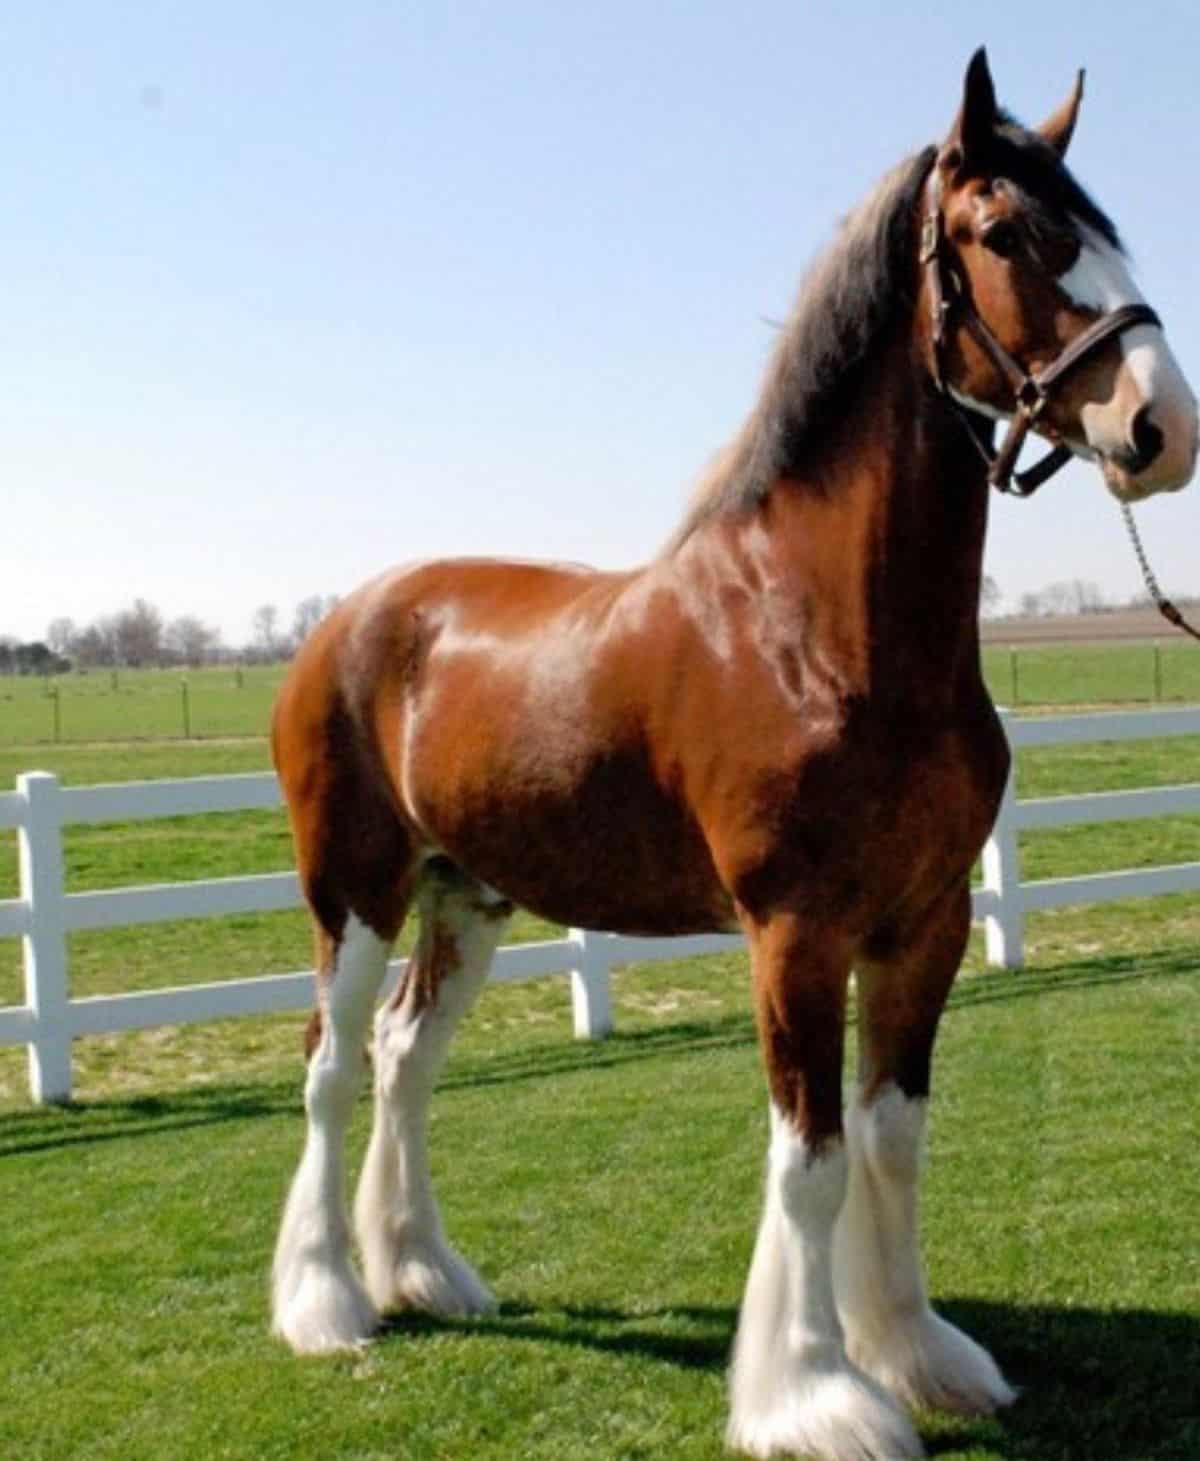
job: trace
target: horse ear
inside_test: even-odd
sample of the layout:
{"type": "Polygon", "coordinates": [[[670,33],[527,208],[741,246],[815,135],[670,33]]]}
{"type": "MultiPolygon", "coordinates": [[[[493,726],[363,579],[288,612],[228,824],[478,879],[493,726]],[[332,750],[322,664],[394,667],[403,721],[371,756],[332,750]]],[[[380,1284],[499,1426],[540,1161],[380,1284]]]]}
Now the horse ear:
{"type": "Polygon", "coordinates": [[[947,149],[957,147],[965,158],[984,150],[993,130],[997,113],[996,97],[985,48],[981,46],[971,58],[965,75],[963,101],[945,145],[947,149]]]}
{"type": "Polygon", "coordinates": [[[1038,130],[1039,134],[1061,157],[1065,155],[1074,131],[1083,94],[1085,71],[1080,69],[1071,93],[1064,103],[1046,120],[1038,130]]]}

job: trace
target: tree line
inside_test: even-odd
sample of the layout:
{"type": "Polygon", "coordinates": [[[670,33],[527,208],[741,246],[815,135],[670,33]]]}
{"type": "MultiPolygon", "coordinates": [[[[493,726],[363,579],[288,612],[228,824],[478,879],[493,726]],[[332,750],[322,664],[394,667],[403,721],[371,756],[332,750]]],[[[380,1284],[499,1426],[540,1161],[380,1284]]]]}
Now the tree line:
{"type": "Polygon", "coordinates": [[[312,595],[297,603],[289,626],[273,603],[261,605],[252,616],[252,637],[239,647],[226,646],[219,629],[190,614],[167,620],[154,605],[139,597],[127,608],[81,626],[68,616],[55,617],[42,640],[23,641],[0,633],[0,674],[53,674],[102,668],[196,667],[225,663],[270,663],[289,658],[312,630],[337,602],[337,596],[312,595]]]}

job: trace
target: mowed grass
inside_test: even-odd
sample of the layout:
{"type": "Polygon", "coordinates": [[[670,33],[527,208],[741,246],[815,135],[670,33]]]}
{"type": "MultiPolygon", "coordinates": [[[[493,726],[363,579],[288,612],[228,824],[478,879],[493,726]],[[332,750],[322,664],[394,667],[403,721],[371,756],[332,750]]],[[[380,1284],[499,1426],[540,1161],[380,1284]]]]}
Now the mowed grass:
{"type": "Polygon", "coordinates": [[[1177,635],[1160,642],[1088,643],[1006,646],[993,643],[984,646],[982,656],[985,679],[997,704],[1057,707],[1167,702],[1200,701],[1200,647],[1177,635]]]}
{"type": "MultiPolygon", "coordinates": [[[[68,936],[72,996],[83,997],[296,970],[311,966],[311,935],[306,913],[299,911],[115,928],[68,936]]],[[[67,888],[72,891],[286,870],[293,865],[290,837],[283,811],[235,813],[67,828],[64,839],[67,888]]],[[[1200,781],[1200,736],[1166,740],[1042,748],[1020,752],[1018,792],[1029,797],[1200,781]]],[[[1200,857],[1200,817],[1181,816],[1025,834],[1022,839],[1023,871],[1029,879],[1189,861],[1200,857]]],[[[68,784],[266,770],[271,762],[262,740],[231,743],[39,748],[36,764],[59,775],[68,784]]],[[[153,1087],[169,1050],[221,1045],[211,1026],[82,1040],[76,1047],[76,1088],[83,1097],[111,1094],[122,1079],[153,1087]],[[126,1060],[131,1041],[156,1051],[144,1076],[144,1059],[126,1060]]],[[[1029,920],[1030,957],[1047,941],[1062,954],[1097,948],[1097,928],[1119,949],[1129,928],[1141,939],[1145,925],[1189,919],[1192,900],[1186,897],[1057,912],[1029,920]]],[[[549,980],[522,991],[530,1008],[567,1029],[568,1003],[563,980],[549,980]]],[[[0,1047],[0,1105],[23,1102],[27,1088],[24,1051],[0,1047]]],[[[0,939],[0,1006],[23,1002],[19,942],[0,939]]],[[[17,896],[16,834],[0,834],[0,898],[17,896]]],[[[555,936],[558,930],[523,913],[508,933],[512,942],[555,936]]],[[[0,787],[31,764],[26,750],[0,750],[0,787]]],[[[242,1027],[276,1032],[262,1037],[269,1053],[295,1021],[242,1022],[242,1027]]],[[[180,1055],[180,1078],[194,1079],[204,1070],[203,1059],[180,1055]]],[[[977,940],[968,968],[980,968],[977,940]]],[[[275,1057],[258,1051],[255,1067],[275,1057]]]]}
{"type": "MultiPolygon", "coordinates": [[[[271,705],[286,668],[282,665],[241,667],[224,666],[193,670],[95,670],[50,678],[0,676],[0,746],[70,744],[137,739],[204,739],[265,734],[271,705]]],[[[1178,635],[1154,642],[1008,646],[988,643],[983,650],[984,674],[993,696],[1002,704],[1051,706],[1200,701],[1200,648],[1178,635]]]]}
{"type": "Polygon", "coordinates": [[[266,732],[273,698],[287,668],[281,664],[243,667],[224,666],[190,670],[95,670],[52,677],[0,676],[0,745],[70,743],[139,739],[261,736],[266,732]]]}
{"type": "MultiPolygon", "coordinates": [[[[0,1374],[0,1453],[34,1457],[547,1458],[720,1457],[727,1356],[757,1218],[765,1140],[764,1089],[749,1010],[747,961],[741,954],[620,971],[615,980],[617,1035],[600,1045],[573,1042],[565,978],[487,988],[458,1041],[435,1104],[432,1151],[449,1230],[503,1299],[498,1317],[476,1325],[397,1321],[362,1355],[301,1362],[267,1335],[266,1276],[280,1207],[302,1140],[300,1015],[220,1022],[77,1042],[77,1105],[63,1112],[28,1107],[23,1051],[0,1049],[0,1374]]],[[[975,939],[940,1038],[924,1227],[932,1290],[942,1310],[992,1348],[1024,1395],[1001,1420],[919,1419],[934,1455],[966,1461],[1193,1461],[1200,1453],[1200,1272],[1195,1237],[1200,1168],[1195,1139],[1200,905],[1178,896],[1051,913],[1029,919],[1025,973],[986,974],[975,939]]],[[[103,931],[71,939],[72,993],[82,995],[305,967],[311,958],[305,916],[291,913],[103,931]]],[[[287,868],[291,854],[283,814],[251,813],[70,829],[65,850],[71,889],[287,868]]],[[[1200,780],[1200,738],[1022,752],[1019,790],[1031,796],[1200,780]]],[[[1030,835],[1022,848],[1027,877],[1196,859],[1200,818],[1185,817],[1030,835]]],[[[37,762],[73,783],[265,769],[263,744],[38,749],[37,762]]],[[[0,971],[0,1004],[20,1000],[17,945],[9,939],[0,971]]],[[[17,891],[13,837],[0,840],[0,898],[17,891]]],[[[0,786],[33,764],[27,751],[0,752],[0,786]]],[[[370,1117],[364,1098],[352,1129],[352,1158],[360,1158],[370,1117]]],[[[550,930],[525,918],[512,936],[541,937],[550,930]]]]}
{"type": "MultiPolygon", "coordinates": [[[[97,1100],[71,1110],[12,1112],[0,1120],[0,1271],[4,1276],[5,1453],[34,1458],[546,1458],[718,1458],[728,1352],[757,1216],[765,1135],[763,1087],[737,959],[647,971],[618,995],[619,1034],[595,1046],[522,1025],[519,989],[490,989],[452,1059],[434,1106],[435,1171],[449,1229],[503,1299],[498,1317],[475,1325],[398,1320],[363,1354],[298,1361],[266,1333],[265,1279],[278,1211],[302,1138],[296,1071],[243,1075],[227,1057],[219,1083],[97,1100]]],[[[1157,953],[1109,954],[962,982],[943,1023],[923,1221],[932,1291],[942,1310],[993,1349],[1023,1396],[1000,1420],[918,1419],[937,1456],[974,1461],[1191,1461],[1200,1451],[1196,1382],[1200,1311],[1194,1220],[1200,1193],[1194,1135],[1199,938],[1157,953]]],[[[350,1147],[360,1157],[369,1120],[362,1103],[350,1147]]]]}

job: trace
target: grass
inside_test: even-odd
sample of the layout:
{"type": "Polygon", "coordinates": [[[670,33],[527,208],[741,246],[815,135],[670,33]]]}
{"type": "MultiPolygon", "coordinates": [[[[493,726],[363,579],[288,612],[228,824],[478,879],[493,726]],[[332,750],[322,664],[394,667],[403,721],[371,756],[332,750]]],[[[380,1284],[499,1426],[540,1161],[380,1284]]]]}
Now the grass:
{"type": "MultiPolygon", "coordinates": [[[[274,695],[285,669],[282,665],[223,667],[195,670],[96,670],[51,678],[0,676],[0,746],[73,744],[132,739],[203,739],[264,735],[274,695]]],[[[989,643],[982,652],[985,678],[998,703],[1013,705],[1076,705],[1200,701],[1200,650],[1180,637],[1157,643],[1105,643],[1011,647],[989,643]]]]}
{"type": "MultiPolygon", "coordinates": [[[[363,1355],[299,1362],[266,1335],[265,1280],[278,1212],[301,1138],[299,1015],[229,1021],[78,1041],[77,1104],[61,1112],[27,1106],[23,1051],[0,1049],[0,1361],[3,1452],[30,1458],[498,1458],[714,1458],[721,1455],[725,1366],[757,1213],[764,1141],[763,1086],[749,1011],[743,954],[619,971],[614,982],[618,1035],[597,1046],[573,1042],[564,980],[488,988],[458,1041],[435,1106],[433,1152],[449,1228],[504,1300],[497,1318],[474,1325],[398,1321],[363,1355]]],[[[919,1420],[932,1452],[947,1461],[1193,1461],[1200,1452],[1200,1273],[1194,1237],[1200,1173],[1194,1142],[1200,905],[1189,895],[1041,914],[1028,920],[1024,973],[985,974],[977,938],[942,1027],[924,1219],[932,1289],[943,1311],[993,1349],[1024,1396],[1001,1421],[919,1420]]],[[[78,995],[304,967],[310,956],[304,915],[279,914],[102,931],[71,940],[72,992],[78,995]]],[[[70,888],[276,869],[291,859],[281,814],[248,813],[70,830],[65,851],[70,888]]],[[[1200,738],[1023,751],[1018,786],[1028,796],[1200,780],[1200,738]]],[[[0,786],[36,762],[73,783],[265,768],[264,743],[0,750],[0,786]]],[[[1196,858],[1200,818],[1032,833],[1023,843],[1025,875],[1035,877],[1196,858]]],[[[15,943],[0,961],[0,1005],[20,997],[15,943]]],[[[12,837],[0,841],[0,898],[16,893],[12,837]]],[[[365,1102],[356,1113],[351,1155],[361,1156],[368,1125],[365,1102]]],[[[526,919],[514,936],[543,937],[547,929],[526,919]]]]}
{"type": "Polygon", "coordinates": [[[1094,643],[1006,646],[990,644],[983,647],[984,674],[990,691],[999,704],[1030,706],[1088,706],[1100,704],[1200,701],[1200,649],[1177,636],[1162,643],[1094,643]]]}
{"type": "MultiPolygon", "coordinates": [[[[618,998],[620,1035],[593,1047],[524,1023],[520,989],[491,989],[448,1068],[435,1109],[434,1152],[448,1225],[504,1299],[498,1317],[476,1325],[398,1321],[364,1354],[325,1361],[297,1361],[266,1335],[263,1280],[282,1194],[297,1153],[301,1122],[296,1071],[225,1072],[218,1084],[101,1099],[67,1111],[15,1111],[0,1121],[0,1204],[0,1261],[10,1322],[0,1330],[0,1360],[18,1405],[4,1418],[7,1450],[29,1458],[335,1457],[340,1458],[718,1458],[726,1361],[757,1211],[764,1132],[761,1077],[737,968],[714,960],[625,981],[618,998]],[[673,989],[674,1009],[647,1008],[648,988],[673,989]]],[[[1200,1454],[1194,1368],[1200,1342],[1200,1278],[1193,1238],[1199,1187],[1192,1129],[1200,940],[1153,955],[1107,955],[961,983],[943,1024],[924,1223],[932,1289],[944,1311],[994,1349],[1024,1396],[1002,1421],[968,1422],[924,1415],[920,1426],[939,1457],[976,1461],[1182,1461],[1200,1454]]],[[[366,1138],[365,1104],[352,1132],[356,1158],[366,1138]]]]}
{"type": "Polygon", "coordinates": [[[274,695],[286,668],[281,665],[186,670],[95,670],[50,678],[0,676],[0,745],[70,743],[137,738],[259,736],[265,732],[274,695]]]}

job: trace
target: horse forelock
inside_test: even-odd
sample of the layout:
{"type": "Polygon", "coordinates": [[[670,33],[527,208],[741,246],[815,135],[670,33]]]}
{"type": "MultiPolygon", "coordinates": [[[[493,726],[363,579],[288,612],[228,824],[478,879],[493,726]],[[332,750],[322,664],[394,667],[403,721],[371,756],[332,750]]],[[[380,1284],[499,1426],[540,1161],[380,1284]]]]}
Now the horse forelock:
{"type": "Polygon", "coordinates": [[[937,151],[932,146],[896,166],[843,222],[838,234],[805,274],[796,301],[773,351],[759,400],[741,431],[715,460],[695,491],[691,509],[669,546],[678,547],[701,522],[718,513],[748,509],[761,502],[779,477],[801,473],[847,402],[871,353],[885,333],[913,308],[914,224],[918,198],[937,151]]]}
{"type": "Polygon", "coordinates": [[[1005,179],[1021,191],[1025,207],[1035,226],[1040,222],[1047,231],[1068,229],[1078,236],[1082,225],[1093,230],[1114,248],[1123,253],[1123,245],[1115,225],[1069,170],[1057,152],[1038,134],[1027,129],[1007,112],[1001,114],[990,151],[982,164],[991,175],[1005,179]]]}

